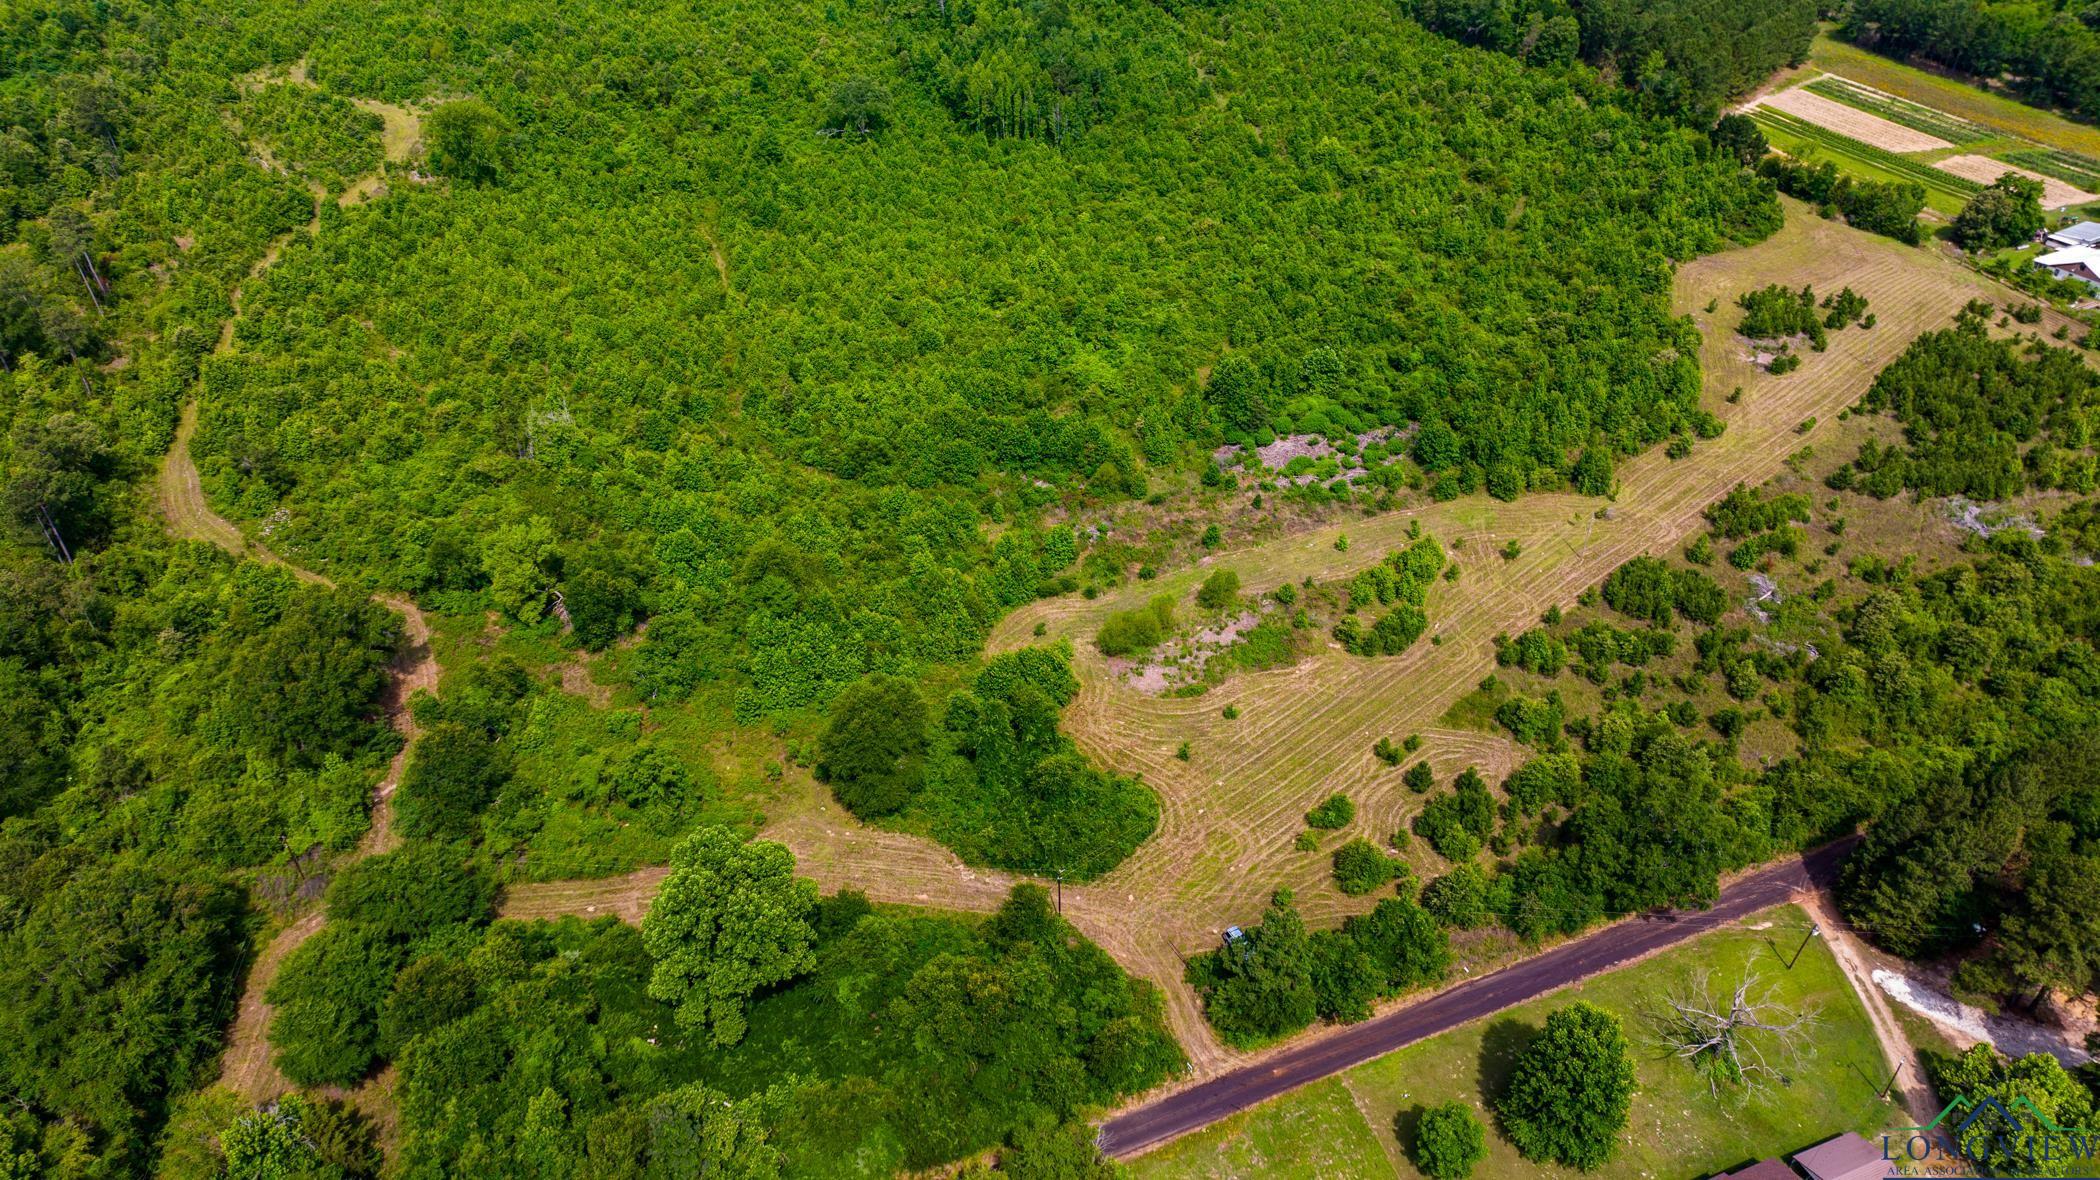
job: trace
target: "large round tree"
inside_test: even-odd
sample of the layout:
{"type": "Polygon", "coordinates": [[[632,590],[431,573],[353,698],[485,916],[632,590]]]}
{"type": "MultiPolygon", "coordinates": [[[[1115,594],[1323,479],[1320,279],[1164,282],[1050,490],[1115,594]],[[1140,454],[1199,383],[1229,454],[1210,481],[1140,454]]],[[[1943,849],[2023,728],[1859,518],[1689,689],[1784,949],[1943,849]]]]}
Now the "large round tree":
{"type": "Polygon", "coordinates": [[[670,873],[641,924],[644,944],[656,963],[648,984],[648,995],[674,1005],[680,1025],[706,1030],[715,1045],[735,1045],[746,1031],[746,1003],[753,993],[801,974],[814,966],[812,912],[818,898],[815,883],[795,877],[792,853],[773,842],[745,842],[731,829],[704,826],[673,850],[670,873]]]}
{"type": "Polygon", "coordinates": [[[1522,1050],[1498,1109],[1510,1138],[1527,1159],[1593,1170],[1609,1161],[1628,1122],[1635,1077],[1623,1031],[1616,1016],[1580,1001],[1549,1015],[1543,1032],[1522,1050]]]}

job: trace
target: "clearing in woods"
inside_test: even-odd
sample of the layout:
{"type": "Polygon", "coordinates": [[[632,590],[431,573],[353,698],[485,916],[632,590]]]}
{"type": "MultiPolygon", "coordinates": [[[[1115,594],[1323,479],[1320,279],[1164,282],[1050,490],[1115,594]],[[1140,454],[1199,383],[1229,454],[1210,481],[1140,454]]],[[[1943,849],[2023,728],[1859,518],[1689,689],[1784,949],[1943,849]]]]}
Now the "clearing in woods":
{"type": "MultiPolygon", "coordinates": [[[[1247,1059],[1215,1040],[1181,974],[1184,957],[1212,945],[1223,927],[1256,917],[1273,888],[1291,886],[1310,922],[1325,925],[1375,899],[1344,900],[1331,886],[1328,851],[1354,834],[1380,842],[1414,813],[1419,801],[1371,752],[1376,739],[1420,732],[1441,782],[1471,764],[1496,781],[1523,758],[1521,750],[1499,736],[1437,727],[1437,719],[1494,667],[1491,637],[1529,626],[1548,605],[1565,605],[1632,556],[1669,551],[1702,525],[1701,511],[1739,482],[1756,484],[1779,472],[1790,453],[1829,437],[1830,423],[1919,332],[1942,326],[1971,298],[2004,300],[2009,293],[1948,259],[1825,221],[1789,200],[1785,228],[1764,243],[1687,263],[1676,277],[1676,305],[1702,328],[1706,406],[1727,421],[1727,433],[1673,463],[1658,449],[1624,464],[1616,502],[1556,493],[1503,504],[1480,496],[1333,523],[1097,597],[1042,600],[1007,617],[989,640],[994,651],[1060,638],[1072,641],[1082,691],[1065,716],[1066,728],[1089,755],[1121,772],[1142,774],[1162,802],[1159,833],[1100,881],[1063,887],[1063,911],[1088,937],[1165,991],[1170,1022],[1200,1078],[1247,1059]],[[1331,644],[1295,667],[1240,676],[1195,699],[1147,697],[1117,679],[1090,644],[1103,616],[1162,592],[1185,593],[1214,567],[1235,569],[1250,595],[1305,577],[1344,578],[1404,542],[1414,521],[1450,546],[1464,573],[1431,593],[1432,634],[1398,657],[1352,658],[1331,644]],[[1773,282],[1831,290],[1848,285],[1871,300],[1878,327],[1838,332],[1795,373],[1775,377],[1755,367],[1734,332],[1737,295],[1773,282]],[[1292,850],[1304,810],[1336,790],[1357,801],[1358,819],[1309,854],[1292,850]],[[1514,538],[1522,554],[1506,562],[1495,551],[1514,538]],[[1333,542],[1346,531],[1352,546],[1338,553],[1333,542]],[[1192,750],[1187,763],[1174,756],[1184,740],[1192,750]]],[[[1004,893],[1007,876],[963,867],[952,854],[921,839],[858,826],[809,783],[807,806],[784,806],[766,834],[793,847],[804,871],[828,888],[859,887],[876,900],[986,909],[1004,893]]],[[[627,916],[644,910],[660,871],[606,881],[514,887],[505,913],[543,917],[590,906],[627,916]]],[[[1419,873],[1442,868],[1418,843],[1409,851],[1419,873]]],[[[2048,311],[2042,333],[2069,322],[2048,311]]]]}

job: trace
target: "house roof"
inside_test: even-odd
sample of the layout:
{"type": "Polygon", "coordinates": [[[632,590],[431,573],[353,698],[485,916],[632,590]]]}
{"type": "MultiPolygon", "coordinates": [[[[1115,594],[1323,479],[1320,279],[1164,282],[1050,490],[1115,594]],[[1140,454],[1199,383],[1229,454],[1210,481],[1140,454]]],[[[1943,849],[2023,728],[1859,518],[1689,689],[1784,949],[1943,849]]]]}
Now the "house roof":
{"type": "Polygon", "coordinates": [[[1718,1175],[1713,1180],[1800,1180],[1799,1174],[1777,1158],[1763,1160],[1737,1171],[1718,1175]]]}
{"type": "Polygon", "coordinates": [[[2047,238],[2052,242],[2059,242],[2074,245],[2091,245],[2100,244],[2100,223],[2089,221],[2082,221],[2073,225],[2048,233],[2047,238]]]}
{"type": "Polygon", "coordinates": [[[2090,246],[2073,246],[2037,256],[2034,262],[2038,265],[2048,267],[2066,267],[2081,263],[2089,265],[2100,263],[2100,247],[2090,246]]]}
{"type": "Polygon", "coordinates": [[[1855,1133],[1846,1133],[1793,1155],[1793,1162],[1813,1180],[1882,1180],[1890,1174],[1891,1166],[1881,1148],[1855,1133]]]}

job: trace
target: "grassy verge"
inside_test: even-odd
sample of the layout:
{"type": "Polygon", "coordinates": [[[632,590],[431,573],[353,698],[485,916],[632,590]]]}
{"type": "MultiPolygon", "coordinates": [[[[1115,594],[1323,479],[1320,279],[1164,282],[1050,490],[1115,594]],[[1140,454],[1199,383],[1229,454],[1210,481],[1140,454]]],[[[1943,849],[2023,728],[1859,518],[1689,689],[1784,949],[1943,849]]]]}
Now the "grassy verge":
{"type": "MultiPolygon", "coordinates": [[[[1194,1177],[1295,1176],[1416,1177],[1407,1160],[1413,1124],[1421,1109],[1456,1098],[1486,1115],[1516,1053],[1553,1009],[1580,998],[1619,1014],[1634,1045],[1639,1082],[1628,1135],[1606,1174],[1679,1177],[1709,1174],[1758,1158],[1799,1149],[1846,1130],[1874,1134],[1899,1112],[1875,1095],[1886,1070],[1864,1010],[1824,944],[1811,940],[1790,972],[1785,966],[1809,925],[1805,914],[1789,905],[1644,962],[1394,1053],[1134,1160],[1132,1172],[1142,1180],[1194,1177]],[[1818,1014],[1819,1024],[1796,1058],[1781,1065],[1789,1081],[1752,1092],[1711,1093],[1704,1079],[1669,1054],[1652,1030],[1653,1008],[1704,970],[1718,989],[1754,973],[1775,1000],[1818,1014]]],[[[1489,1157],[1475,1177],[1563,1177],[1576,1173],[1530,1164],[1491,1129],[1489,1157]]]]}

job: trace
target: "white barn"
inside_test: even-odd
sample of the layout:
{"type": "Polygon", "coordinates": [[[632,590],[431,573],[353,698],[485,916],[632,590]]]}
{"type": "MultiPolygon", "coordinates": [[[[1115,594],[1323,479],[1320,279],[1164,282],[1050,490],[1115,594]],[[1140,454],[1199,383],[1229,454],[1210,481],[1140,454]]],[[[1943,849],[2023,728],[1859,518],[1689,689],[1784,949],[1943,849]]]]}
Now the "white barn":
{"type": "Polygon", "coordinates": [[[2048,271],[2057,278],[2079,280],[2100,291],[2100,246],[2075,246],[2036,256],[2035,265],[2048,271]]]}

